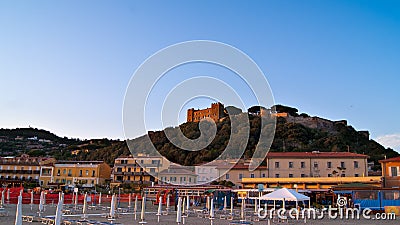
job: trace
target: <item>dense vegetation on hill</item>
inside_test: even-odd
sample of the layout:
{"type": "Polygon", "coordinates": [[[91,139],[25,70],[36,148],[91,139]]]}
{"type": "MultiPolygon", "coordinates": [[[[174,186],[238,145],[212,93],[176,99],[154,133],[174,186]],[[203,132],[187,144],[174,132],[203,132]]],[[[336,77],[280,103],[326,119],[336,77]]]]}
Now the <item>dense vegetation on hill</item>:
{"type": "MultiPolygon", "coordinates": [[[[398,153],[391,149],[386,149],[378,143],[357,132],[353,127],[344,125],[339,123],[335,125],[335,132],[328,132],[321,129],[317,129],[309,128],[297,123],[289,123],[283,118],[278,118],[276,129],[275,137],[270,150],[274,152],[293,151],[303,152],[308,151],[320,151],[324,152],[335,151],[350,151],[355,153],[366,154],[370,156],[370,160],[378,164],[378,160],[382,159],[386,156],[387,158],[398,156],[398,153]]],[[[225,148],[229,140],[230,130],[230,123],[228,118],[221,122],[217,123],[218,131],[216,136],[212,143],[203,150],[196,152],[186,151],[179,149],[168,141],[167,137],[163,131],[151,132],[149,136],[157,150],[171,161],[186,165],[191,165],[209,161],[218,157],[225,148]]],[[[260,133],[260,117],[249,115],[250,123],[250,135],[244,156],[244,158],[251,158],[259,139],[260,133]]],[[[198,123],[189,122],[179,126],[186,137],[193,139],[200,137],[200,132],[198,128],[198,123]]],[[[134,140],[134,145],[139,149],[144,142],[143,137],[134,140]]]]}
{"type": "MultiPolygon", "coordinates": [[[[9,139],[0,141],[0,156],[27,153],[33,156],[52,156],[60,160],[103,160],[112,165],[116,157],[129,155],[130,151],[124,141],[104,139],[81,140],[75,139],[61,138],[47,131],[30,128],[23,128],[19,129],[0,129],[0,138],[5,136],[9,139]],[[41,143],[39,148],[31,141],[30,136],[48,140],[52,143],[41,143]],[[18,137],[24,137],[24,140],[14,140],[18,137]]],[[[371,161],[378,165],[378,160],[388,157],[394,157],[400,155],[392,149],[386,149],[378,143],[357,131],[353,127],[340,123],[334,124],[334,130],[317,129],[306,127],[301,124],[287,121],[283,118],[278,118],[274,140],[271,147],[271,151],[279,152],[284,151],[349,151],[369,155],[371,161]]],[[[164,131],[155,131],[130,141],[134,149],[145,150],[148,136],[157,150],[171,161],[186,165],[192,165],[210,161],[218,157],[228,144],[231,133],[231,126],[229,116],[217,123],[217,133],[210,145],[199,151],[186,151],[178,148],[169,141],[164,131]]],[[[248,114],[250,125],[250,136],[243,157],[248,158],[252,157],[260,136],[260,116],[248,114]]],[[[179,128],[167,128],[171,129],[180,129],[187,138],[194,139],[200,137],[199,124],[194,122],[180,124],[179,128]]],[[[284,106],[276,106],[275,110],[279,112],[285,111],[294,116],[308,117],[304,113],[298,114],[297,109],[284,106]]],[[[261,108],[253,107],[248,112],[259,112],[261,108]]]]}

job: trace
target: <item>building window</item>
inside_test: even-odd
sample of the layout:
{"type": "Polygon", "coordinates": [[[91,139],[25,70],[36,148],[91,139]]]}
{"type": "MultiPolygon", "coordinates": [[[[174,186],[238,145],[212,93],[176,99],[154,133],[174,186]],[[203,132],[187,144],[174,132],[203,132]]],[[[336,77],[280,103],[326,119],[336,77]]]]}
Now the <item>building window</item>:
{"type": "Polygon", "coordinates": [[[293,162],[289,162],[289,168],[293,168],[293,162]]]}
{"type": "Polygon", "coordinates": [[[390,167],[390,172],[391,172],[390,176],[394,177],[398,176],[398,171],[397,167],[390,167]]]}
{"type": "Polygon", "coordinates": [[[340,164],[341,166],[339,167],[344,168],[345,168],[345,162],[341,162],[340,164]]]}
{"type": "Polygon", "coordinates": [[[72,170],[70,168],[68,171],[68,176],[72,176],[72,170]]]}
{"type": "Polygon", "coordinates": [[[63,174],[66,174],[66,169],[63,169],[63,174]]]}
{"type": "Polygon", "coordinates": [[[150,168],[150,173],[155,173],[155,168],[150,168]]]}
{"type": "Polygon", "coordinates": [[[152,164],[155,165],[156,165],[160,164],[160,160],[152,160],[152,164]]]}
{"type": "Polygon", "coordinates": [[[122,168],[121,167],[117,167],[117,172],[122,172],[122,168]]]}
{"type": "Polygon", "coordinates": [[[225,173],[225,178],[226,180],[230,179],[230,177],[228,173],[226,175],[225,173]]]}
{"type": "Polygon", "coordinates": [[[279,162],[275,162],[275,168],[279,168],[279,162]]]}
{"type": "Polygon", "coordinates": [[[332,168],[332,162],[327,162],[327,168],[332,168]]]}
{"type": "Polygon", "coordinates": [[[239,174],[239,179],[242,179],[243,178],[243,174],[239,174]]]}
{"type": "Polygon", "coordinates": [[[131,172],[131,167],[129,167],[128,170],[128,172],[131,172]]]}
{"type": "Polygon", "coordinates": [[[79,171],[79,176],[82,176],[82,170],[79,171]]]}
{"type": "Polygon", "coordinates": [[[95,171],[93,169],[92,174],[93,178],[95,175],[95,171]]]}
{"type": "Polygon", "coordinates": [[[354,161],[353,164],[354,162],[354,168],[359,168],[359,164],[358,161],[354,161]]]}
{"type": "Polygon", "coordinates": [[[344,174],[341,174],[341,177],[346,177],[346,174],[342,173],[344,174]]]}
{"type": "Polygon", "coordinates": [[[262,177],[265,178],[266,176],[266,174],[264,173],[262,173],[262,177]]]}
{"type": "Polygon", "coordinates": [[[305,168],[305,162],[301,162],[301,168],[305,168]]]}
{"type": "Polygon", "coordinates": [[[358,177],[359,177],[359,174],[356,174],[353,176],[358,177]]]}
{"type": "Polygon", "coordinates": [[[279,178],[281,176],[279,174],[275,174],[275,178],[279,178]]]}
{"type": "Polygon", "coordinates": [[[328,174],[328,177],[332,177],[333,175],[332,174],[328,174]]]}
{"type": "Polygon", "coordinates": [[[57,172],[57,176],[60,176],[60,169],[58,169],[57,172]]]}
{"type": "Polygon", "coordinates": [[[89,170],[86,170],[86,176],[90,175],[89,174],[89,170]]]}
{"type": "Polygon", "coordinates": [[[314,162],[314,168],[318,168],[319,167],[318,162],[314,162]]]}
{"type": "Polygon", "coordinates": [[[306,177],[305,174],[301,174],[301,177],[306,177]]]}
{"type": "Polygon", "coordinates": [[[293,178],[293,174],[289,174],[289,178],[293,178]]]}
{"type": "Polygon", "coordinates": [[[251,173],[250,176],[250,178],[255,178],[255,174],[253,173],[251,173]]]}

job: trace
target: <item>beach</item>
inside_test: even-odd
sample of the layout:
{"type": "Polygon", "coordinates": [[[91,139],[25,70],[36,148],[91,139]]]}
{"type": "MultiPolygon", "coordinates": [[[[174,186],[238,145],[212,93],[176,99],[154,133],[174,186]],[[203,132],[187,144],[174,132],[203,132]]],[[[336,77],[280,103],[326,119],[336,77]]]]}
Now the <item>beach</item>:
{"type": "MultiPolygon", "coordinates": [[[[121,203],[115,220],[110,220],[104,217],[104,215],[109,213],[109,204],[105,204],[101,207],[97,206],[96,207],[89,205],[86,216],[82,216],[82,210],[75,210],[73,205],[69,207],[65,205],[64,209],[70,210],[74,214],[66,214],[63,216],[63,220],[71,221],[71,224],[92,224],[89,222],[84,222],[84,220],[91,221],[94,225],[96,221],[101,222],[107,222],[115,224],[140,224],[141,204],[138,204],[138,208],[135,221],[133,210],[133,207],[129,208],[127,203],[121,203]]],[[[358,224],[369,225],[382,224],[395,225],[399,224],[400,220],[398,217],[393,220],[378,220],[374,219],[374,215],[371,215],[371,219],[359,218],[361,219],[331,219],[327,218],[321,219],[310,219],[306,220],[300,219],[299,220],[293,219],[279,221],[277,220],[271,220],[251,221],[251,223],[256,225],[260,224],[304,224],[315,225],[319,224],[328,225],[334,225],[339,224],[343,225],[358,224]]],[[[172,208],[167,215],[160,215],[160,222],[157,221],[157,206],[148,201],[146,204],[146,211],[144,221],[148,224],[154,224],[165,225],[178,224],[176,221],[176,212],[172,208]]],[[[211,221],[209,218],[198,217],[202,208],[191,208],[188,218],[184,216],[185,224],[193,225],[200,225],[211,224],[211,221]]],[[[0,224],[3,225],[14,224],[16,211],[16,204],[7,204],[3,209],[9,214],[7,215],[0,216],[0,224]]],[[[33,205],[25,204],[22,207],[22,214],[25,216],[34,216],[34,222],[28,222],[24,221],[23,224],[42,224],[42,222],[38,220],[38,205],[33,205]]],[[[219,218],[225,213],[221,210],[216,210],[214,219],[212,221],[213,225],[224,225],[235,224],[235,222],[239,222],[240,218],[234,218],[233,220],[223,219],[219,218]]],[[[56,211],[56,204],[47,204],[41,217],[50,217],[55,215],[56,211]]],[[[253,209],[247,208],[248,214],[253,209]]],[[[235,211],[241,209],[236,207],[235,211]]],[[[165,206],[163,206],[163,211],[165,211],[165,206]]],[[[225,212],[229,214],[229,209],[225,212]]],[[[83,207],[80,204],[78,208],[83,207]]]]}

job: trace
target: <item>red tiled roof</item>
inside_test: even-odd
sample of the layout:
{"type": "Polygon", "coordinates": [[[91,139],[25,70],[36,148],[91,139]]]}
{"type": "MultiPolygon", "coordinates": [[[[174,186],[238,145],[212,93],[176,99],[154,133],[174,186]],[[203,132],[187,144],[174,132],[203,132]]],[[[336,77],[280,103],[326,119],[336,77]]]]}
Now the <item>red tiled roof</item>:
{"type": "Polygon", "coordinates": [[[348,152],[270,152],[267,154],[267,158],[368,158],[368,156],[367,155],[348,152]]]}
{"type": "Polygon", "coordinates": [[[398,157],[396,157],[382,160],[378,161],[382,163],[383,162],[400,162],[400,156],[398,157]]]}

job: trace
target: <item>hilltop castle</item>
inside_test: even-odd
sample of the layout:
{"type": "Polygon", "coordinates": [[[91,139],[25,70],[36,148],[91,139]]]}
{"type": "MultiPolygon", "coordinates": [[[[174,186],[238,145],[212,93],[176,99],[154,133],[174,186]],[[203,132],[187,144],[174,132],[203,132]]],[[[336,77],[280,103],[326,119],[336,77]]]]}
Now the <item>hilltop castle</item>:
{"type": "Polygon", "coordinates": [[[212,103],[210,108],[202,109],[198,109],[196,110],[193,108],[187,110],[187,122],[198,122],[202,119],[207,118],[207,117],[212,119],[215,121],[217,121],[222,118],[225,117],[224,106],[222,103],[218,102],[219,103],[212,103]]]}

